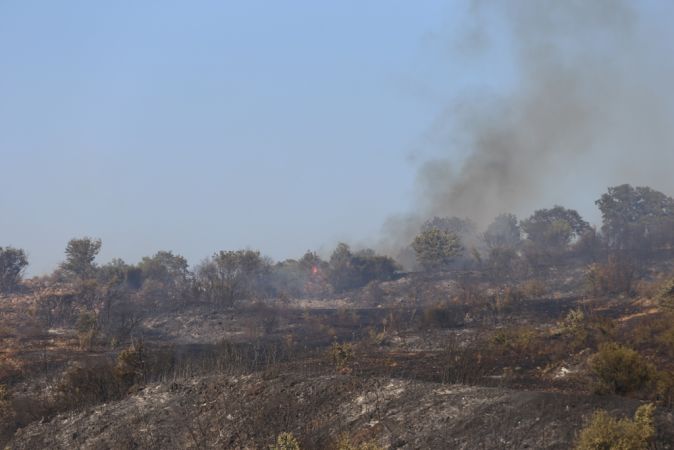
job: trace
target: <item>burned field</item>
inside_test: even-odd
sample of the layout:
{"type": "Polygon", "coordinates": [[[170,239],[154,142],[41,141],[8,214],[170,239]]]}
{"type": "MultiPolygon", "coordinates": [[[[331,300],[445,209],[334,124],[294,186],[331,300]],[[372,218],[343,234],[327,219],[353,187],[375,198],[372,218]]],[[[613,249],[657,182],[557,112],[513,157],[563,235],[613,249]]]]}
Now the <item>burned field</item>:
{"type": "Polygon", "coordinates": [[[605,220],[600,233],[575,212],[556,205],[519,222],[513,215],[501,215],[482,233],[467,219],[435,217],[424,224],[406,251],[416,255],[412,270],[404,270],[399,260],[368,249],[355,251],[341,242],[326,261],[312,251],[297,259],[274,262],[253,250],[220,251],[193,268],[182,256],[164,250],[131,265],[117,259],[103,266],[94,263],[102,242],[87,237],[68,242],[65,262],[50,275],[23,280],[20,272],[27,262],[22,250],[0,248],[4,272],[0,308],[0,440],[10,448],[276,448],[349,450],[450,448],[521,449],[597,448],[671,448],[674,441],[674,200],[654,190],[624,186],[613,188],[602,198],[605,220]]]}
{"type": "Polygon", "coordinates": [[[644,270],[631,272],[630,290],[622,292],[595,292],[591,282],[596,265],[574,254],[535,272],[499,274],[492,267],[398,274],[390,280],[372,280],[362,287],[338,292],[236,300],[225,306],[198,299],[158,305],[154,299],[124,298],[90,282],[61,282],[56,289],[48,280],[24,282],[20,291],[7,296],[2,304],[3,439],[10,448],[265,448],[281,433],[292,433],[303,448],[337,448],[375,445],[379,448],[571,448],[595,411],[604,409],[616,417],[630,417],[643,402],[656,404],[654,446],[670,449],[674,428],[671,417],[672,321],[661,297],[673,265],[666,251],[646,260],[644,270]],[[624,350],[637,351],[637,356],[610,354],[624,350]],[[608,369],[599,366],[604,351],[608,369]]]}

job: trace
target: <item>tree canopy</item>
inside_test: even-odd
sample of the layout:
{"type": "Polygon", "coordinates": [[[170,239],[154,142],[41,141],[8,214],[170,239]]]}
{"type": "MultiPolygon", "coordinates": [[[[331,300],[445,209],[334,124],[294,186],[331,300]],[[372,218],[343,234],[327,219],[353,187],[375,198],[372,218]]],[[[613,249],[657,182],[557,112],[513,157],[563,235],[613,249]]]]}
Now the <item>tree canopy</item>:
{"type": "Polygon", "coordinates": [[[0,247],[0,292],[5,293],[15,290],[22,278],[23,273],[28,264],[28,261],[25,252],[21,249],[10,247],[0,247]]]}
{"type": "Polygon", "coordinates": [[[527,239],[538,246],[548,248],[551,250],[562,250],[566,248],[574,238],[578,237],[591,228],[589,224],[580,215],[577,211],[559,206],[556,206],[550,209],[543,209],[535,211],[530,217],[521,222],[521,228],[527,234],[527,239]]]}
{"type": "Polygon", "coordinates": [[[397,263],[391,258],[387,256],[377,255],[372,249],[366,249],[353,253],[348,245],[344,243],[339,243],[332,254],[329,263],[329,281],[336,291],[342,291],[361,287],[374,280],[388,280],[392,279],[396,271],[400,269],[397,263]]]}
{"type": "Polygon", "coordinates": [[[255,283],[269,267],[269,262],[262,257],[259,251],[247,250],[238,250],[234,251],[220,251],[198,266],[196,275],[199,288],[207,300],[228,305],[233,304],[235,300],[254,294],[255,283]]]}
{"type": "Polygon", "coordinates": [[[508,214],[507,213],[498,215],[488,227],[484,234],[485,243],[491,248],[513,248],[518,246],[521,241],[521,231],[517,217],[513,214],[508,214]]]}
{"type": "Polygon", "coordinates": [[[646,245],[671,245],[674,241],[674,199],[660,192],[647,187],[633,187],[628,184],[608,188],[608,190],[596,203],[602,213],[603,221],[602,230],[610,247],[617,249],[634,249],[646,245]]]}
{"type": "Polygon", "coordinates": [[[458,236],[454,233],[436,228],[430,228],[424,230],[415,237],[412,246],[416,254],[417,260],[425,270],[436,270],[441,269],[447,266],[458,256],[463,252],[463,247],[458,236]]]}
{"type": "Polygon", "coordinates": [[[89,237],[71,239],[68,243],[65,250],[66,258],[61,267],[66,271],[82,279],[94,277],[96,267],[94,261],[101,248],[102,244],[101,239],[93,239],[89,237]]]}

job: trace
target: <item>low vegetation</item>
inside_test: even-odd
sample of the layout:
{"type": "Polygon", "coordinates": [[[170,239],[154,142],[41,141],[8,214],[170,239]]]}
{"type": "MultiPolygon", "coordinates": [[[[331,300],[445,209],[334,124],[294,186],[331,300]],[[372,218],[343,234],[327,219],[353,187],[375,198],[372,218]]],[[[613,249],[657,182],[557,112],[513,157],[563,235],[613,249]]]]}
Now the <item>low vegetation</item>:
{"type": "Polygon", "coordinates": [[[626,418],[618,419],[614,418],[605,411],[597,411],[592,417],[589,423],[581,432],[575,450],[648,450],[655,434],[653,419],[654,404],[645,404],[638,408],[632,420],[626,418]]]}

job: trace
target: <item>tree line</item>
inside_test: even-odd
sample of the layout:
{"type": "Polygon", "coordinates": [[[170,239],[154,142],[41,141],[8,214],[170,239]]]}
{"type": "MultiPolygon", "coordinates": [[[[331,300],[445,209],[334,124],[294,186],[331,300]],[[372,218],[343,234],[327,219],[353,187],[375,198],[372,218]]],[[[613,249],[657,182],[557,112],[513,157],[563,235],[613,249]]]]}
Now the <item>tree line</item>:
{"type": "Polygon", "coordinates": [[[520,220],[512,213],[503,213],[496,217],[483,233],[479,233],[476,225],[468,219],[453,217],[435,217],[425,223],[411,245],[419,265],[424,271],[455,267],[459,264],[470,267],[486,265],[494,269],[509,270],[516,261],[524,260],[533,268],[545,266],[556,262],[565,256],[581,256],[593,261],[604,255],[634,260],[647,257],[655,252],[674,248],[674,199],[649,187],[634,187],[628,184],[609,188],[595,203],[602,214],[602,227],[597,229],[584,220],[577,211],[559,206],[537,210],[528,218],[520,220]]]}
{"type": "MultiPolygon", "coordinates": [[[[191,269],[185,258],[170,251],[160,251],[132,265],[116,258],[104,265],[98,265],[95,260],[102,246],[101,239],[84,237],[70,240],[65,249],[65,260],[51,276],[54,281],[93,281],[123,295],[133,291],[150,303],[176,303],[193,300],[229,306],[244,298],[283,297],[298,297],[342,292],[364,286],[371,282],[394,279],[402,269],[396,260],[369,249],[354,251],[346,244],[339,243],[328,260],[323,260],[314,252],[308,251],[300,258],[274,262],[256,250],[224,250],[215,253],[191,269]]],[[[510,213],[499,214],[482,233],[471,220],[454,217],[436,217],[428,220],[408,247],[419,269],[428,271],[443,270],[461,265],[468,267],[486,266],[495,271],[508,271],[521,260],[533,267],[541,266],[565,255],[576,254],[591,258],[606,252],[637,257],[657,250],[670,249],[674,246],[674,199],[649,187],[635,187],[625,184],[611,188],[596,201],[603,218],[601,229],[597,230],[584,220],[577,211],[559,206],[538,210],[522,221],[510,213]]],[[[28,260],[24,250],[12,247],[0,247],[0,292],[11,292],[19,288],[28,260]]]]}

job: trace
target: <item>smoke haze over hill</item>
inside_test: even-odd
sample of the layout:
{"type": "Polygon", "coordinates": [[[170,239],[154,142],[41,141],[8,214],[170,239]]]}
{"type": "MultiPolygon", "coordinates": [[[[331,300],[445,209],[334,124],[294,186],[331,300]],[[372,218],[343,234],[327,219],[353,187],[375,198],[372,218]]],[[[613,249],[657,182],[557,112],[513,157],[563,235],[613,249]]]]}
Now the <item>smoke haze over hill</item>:
{"type": "Polygon", "coordinates": [[[643,20],[642,14],[654,14],[653,10],[636,12],[634,3],[607,1],[542,2],[522,0],[509,2],[478,1],[473,4],[474,26],[465,32],[474,44],[454,53],[460,64],[463,57],[467,65],[492,45],[506,43],[516,76],[511,91],[495,94],[472,92],[455,99],[435,122],[432,132],[452,137],[446,140],[445,154],[422,164],[417,177],[417,209],[410,215],[393,218],[385,226],[386,233],[395,242],[408,242],[422,221],[434,215],[468,217],[484,226],[499,213],[512,212],[522,215],[560,203],[576,208],[593,220],[598,219],[592,202],[610,185],[626,183],[647,184],[671,194],[674,190],[674,180],[670,172],[674,158],[674,130],[671,126],[673,98],[669,83],[673,72],[661,28],[643,20]],[[494,28],[507,30],[505,37],[494,32],[494,28]],[[466,153],[464,160],[457,163],[456,154],[466,153]]]}

